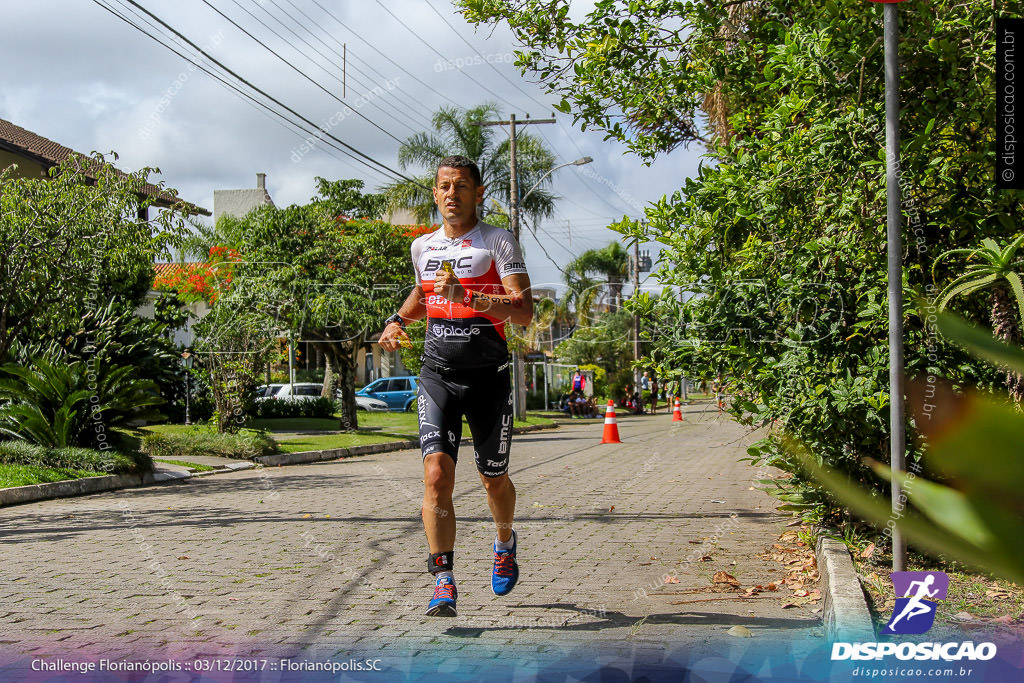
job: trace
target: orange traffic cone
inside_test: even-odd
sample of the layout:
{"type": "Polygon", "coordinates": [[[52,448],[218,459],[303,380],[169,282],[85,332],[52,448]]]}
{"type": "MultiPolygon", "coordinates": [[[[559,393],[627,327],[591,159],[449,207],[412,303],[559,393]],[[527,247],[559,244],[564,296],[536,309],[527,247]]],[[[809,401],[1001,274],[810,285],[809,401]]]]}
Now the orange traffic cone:
{"type": "Polygon", "coordinates": [[[684,421],[681,410],[681,405],[680,401],[678,397],[676,397],[673,412],[672,422],[680,422],[684,421]]]}
{"type": "Polygon", "coordinates": [[[614,406],[613,400],[609,400],[606,413],[602,443],[621,443],[618,431],[614,406]]]}

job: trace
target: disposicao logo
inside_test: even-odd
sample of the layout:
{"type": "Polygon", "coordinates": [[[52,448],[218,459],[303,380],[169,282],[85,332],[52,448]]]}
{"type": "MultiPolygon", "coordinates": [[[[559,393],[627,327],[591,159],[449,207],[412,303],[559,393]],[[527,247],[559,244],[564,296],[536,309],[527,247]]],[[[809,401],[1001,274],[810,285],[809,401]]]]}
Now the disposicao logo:
{"type": "Polygon", "coordinates": [[[937,604],[936,600],[942,600],[946,598],[949,582],[947,575],[940,571],[911,572],[893,572],[891,576],[895,591],[896,598],[894,611],[883,632],[889,634],[923,634],[931,628],[934,622],[937,604]]]}
{"type": "MultiPolygon", "coordinates": [[[[895,606],[889,621],[881,632],[885,635],[916,635],[925,633],[933,626],[936,612],[937,602],[946,598],[949,582],[947,575],[939,571],[895,572],[891,574],[896,595],[895,606]]],[[[889,655],[901,660],[932,660],[955,661],[963,659],[974,661],[993,659],[997,651],[995,644],[988,642],[975,644],[969,641],[940,643],[932,642],[868,642],[862,643],[834,642],[831,655],[831,660],[878,660],[889,655]]]]}

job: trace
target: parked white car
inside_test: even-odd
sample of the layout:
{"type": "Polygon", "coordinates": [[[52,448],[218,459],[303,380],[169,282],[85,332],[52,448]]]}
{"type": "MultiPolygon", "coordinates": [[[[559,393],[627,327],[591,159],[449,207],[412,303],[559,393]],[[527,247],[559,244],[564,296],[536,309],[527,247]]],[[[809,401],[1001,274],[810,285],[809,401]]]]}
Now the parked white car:
{"type": "Polygon", "coordinates": [[[280,400],[292,402],[310,400],[320,397],[323,390],[323,383],[295,383],[291,384],[269,385],[267,393],[261,397],[257,397],[256,401],[267,400],[280,400]],[[275,386],[277,387],[276,391],[272,391],[275,386]]]}

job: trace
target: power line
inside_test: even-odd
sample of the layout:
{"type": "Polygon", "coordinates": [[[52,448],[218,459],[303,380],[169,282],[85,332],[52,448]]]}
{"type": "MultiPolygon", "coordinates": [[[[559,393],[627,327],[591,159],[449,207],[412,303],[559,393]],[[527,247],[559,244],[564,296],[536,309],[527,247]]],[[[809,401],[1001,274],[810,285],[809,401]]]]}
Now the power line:
{"type": "MultiPolygon", "coordinates": [[[[310,77],[284,57],[263,42],[212,4],[209,0],[202,0],[202,2],[280,60],[305,79],[343,105],[348,106],[346,103],[325,87],[310,77]]],[[[349,107],[354,114],[366,121],[389,137],[400,143],[401,140],[378,124],[354,108],[349,107]]],[[[255,17],[244,8],[241,8],[278,37],[284,40],[279,34],[255,17]]]]}
{"type": "Polygon", "coordinates": [[[238,80],[308,124],[318,129],[324,134],[355,154],[401,178],[419,185],[416,181],[380,162],[350,145],[328,131],[321,128],[312,121],[279,100],[242,77],[206,52],[178,31],[148,10],[140,5],[134,0],[125,0],[132,5],[142,11],[190,45],[194,49],[238,80]]]}
{"type": "MultiPolygon", "coordinates": [[[[425,3],[457,37],[471,49],[477,55],[482,57],[476,47],[469,42],[462,34],[458,32],[452,25],[429,1],[425,3]]],[[[496,67],[491,62],[484,58],[483,61],[496,73],[521,93],[530,99],[542,109],[547,106],[537,100],[531,95],[520,88],[520,86],[513,81],[496,67]]]]}
{"type": "MultiPolygon", "coordinates": [[[[221,85],[233,91],[251,106],[275,123],[283,127],[290,133],[296,133],[287,126],[300,130],[300,135],[312,133],[309,129],[304,128],[281,113],[253,97],[208,68],[148,31],[117,10],[103,4],[97,0],[92,0],[95,4],[129,25],[213,78],[221,85]],[[276,116],[279,120],[269,117],[267,112],[276,116]]],[[[338,150],[351,159],[365,166],[372,172],[378,175],[382,175],[379,170],[330,141],[326,141],[328,147],[338,150]]],[[[147,18],[136,14],[130,15],[136,17],[150,26],[159,33],[157,26],[147,18]]],[[[115,0],[127,13],[132,11],[120,0],[115,0]]],[[[350,161],[333,154],[330,155],[346,163],[350,161]]]]}
{"type": "MultiPolygon", "coordinates": [[[[325,60],[332,67],[339,73],[345,70],[345,65],[337,63],[301,36],[292,28],[275,15],[263,4],[258,4],[259,8],[279,25],[325,60]]],[[[367,99],[366,103],[401,126],[407,128],[414,133],[420,125],[407,116],[402,110],[392,106],[393,111],[405,117],[406,121],[401,121],[390,111],[385,109],[374,99],[367,99]]],[[[346,82],[336,74],[320,64],[308,54],[294,45],[289,44],[293,49],[334,80],[344,87],[346,82]]],[[[370,93],[380,88],[373,83],[373,79],[356,67],[357,71],[368,80],[364,81],[356,81],[370,93]]],[[[236,0],[231,0],[237,6],[279,38],[286,40],[267,26],[236,0]]],[[[275,5],[281,12],[301,28],[302,24],[280,6],[275,5]]],[[[338,53],[312,33],[310,35],[317,39],[329,50],[333,52],[340,58],[345,59],[343,55],[338,53]]]]}
{"type": "MultiPolygon", "coordinates": [[[[443,60],[448,61],[452,61],[438,51],[418,33],[413,30],[379,0],[373,0],[412,35],[443,60]]],[[[505,103],[514,110],[518,107],[480,82],[464,71],[461,71],[463,75],[481,88],[505,103]]]]}

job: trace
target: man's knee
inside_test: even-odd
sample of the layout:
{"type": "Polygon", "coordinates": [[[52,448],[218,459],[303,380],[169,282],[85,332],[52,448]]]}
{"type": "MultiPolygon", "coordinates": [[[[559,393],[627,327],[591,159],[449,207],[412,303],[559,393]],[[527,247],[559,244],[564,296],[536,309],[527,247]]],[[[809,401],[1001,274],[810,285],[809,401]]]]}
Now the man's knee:
{"type": "Polygon", "coordinates": [[[486,491],[490,493],[500,494],[510,489],[515,489],[507,473],[496,477],[488,477],[481,474],[486,491]]]}
{"type": "Polygon", "coordinates": [[[450,495],[454,487],[454,464],[450,456],[444,453],[433,453],[427,455],[424,460],[424,480],[426,492],[436,495],[450,495]]]}

